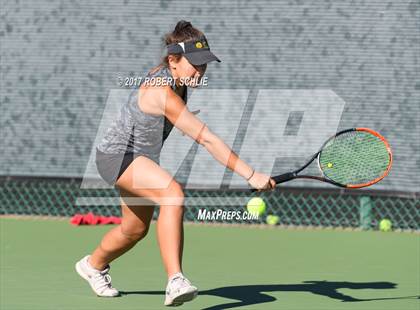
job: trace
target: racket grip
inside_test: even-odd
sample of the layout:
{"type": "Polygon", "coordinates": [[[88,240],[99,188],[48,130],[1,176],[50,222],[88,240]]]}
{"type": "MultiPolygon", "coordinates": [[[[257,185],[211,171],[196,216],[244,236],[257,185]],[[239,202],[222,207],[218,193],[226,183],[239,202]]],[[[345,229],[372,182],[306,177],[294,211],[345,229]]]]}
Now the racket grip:
{"type": "Polygon", "coordinates": [[[286,182],[295,178],[296,174],[294,172],[290,172],[288,173],[282,174],[271,178],[275,181],[277,185],[278,184],[285,182],[286,182]]]}
{"type": "MultiPolygon", "coordinates": [[[[295,178],[297,174],[294,172],[289,172],[291,173],[287,173],[280,175],[272,177],[276,184],[280,184],[281,183],[286,182],[295,178]]],[[[251,189],[251,192],[255,192],[259,190],[256,189],[251,189]]]]}

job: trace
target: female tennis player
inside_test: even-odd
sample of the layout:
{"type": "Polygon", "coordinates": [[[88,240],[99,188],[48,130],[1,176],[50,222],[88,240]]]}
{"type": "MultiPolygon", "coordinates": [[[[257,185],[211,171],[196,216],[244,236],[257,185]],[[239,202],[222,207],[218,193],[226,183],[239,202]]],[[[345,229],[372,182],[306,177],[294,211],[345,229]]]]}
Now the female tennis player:
{"type": "Polygon", "coordinates": [[[144,82],[133,92],[128,101],[122,108],[120,117],[109,129],[101,142],[97,147],[96,162],[99,173],[105,181],[119,189],[121,198],[122,223],[108,232],[94,251],[77,262],[76,269],[80,276],[87,281],[97,296],[113,297],[120,294],[111,284],[109,263],[128,251],[147,234],[154,210],[153,204],[159,204],[160,210],[157,225],[157,236],[162,258],[168,277],[164,304],[168,306],[176,306],[195,298],[198,291],[182,273],[183,237],[183,189],[172,176],[159,165],[159,157],[163,143],[174,126],[203,146],[215,159],[247,180],[252,187],[259,190],[268,190],[274,188],[275,182],[267,175],[257,172],[240,158],[198,118],[186,108],[187,86],[195,88],[206,70],[207,63],[220,60],[211,52],[204,34],[185,21],[179,21],[173,32],[165,36],[167,54],[162,63],[148,74],[148,83],[144,82]],[[134,204],[129,201],[141,197],[153,203],[148,205],[134,204]],[[173,81],[166,85],[165,81],[173,81]]]}

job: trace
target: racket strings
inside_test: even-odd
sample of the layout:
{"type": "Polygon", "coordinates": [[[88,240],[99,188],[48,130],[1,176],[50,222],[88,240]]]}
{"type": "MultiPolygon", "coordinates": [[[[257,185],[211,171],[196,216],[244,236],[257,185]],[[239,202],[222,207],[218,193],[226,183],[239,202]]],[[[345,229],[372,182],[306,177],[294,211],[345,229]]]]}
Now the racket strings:
{"type": "Polygon", "coordinates": [[[390,158],[387,146],[381,139],[370,133],[365,131],[352,131],[339,135],[327,143],[322,150],[319,160],[319,164],[322,171],[326,177],[338,183],[345,185],[355,185],[368,183],[381,177],[387,170],[390,163],[390,158]]]}

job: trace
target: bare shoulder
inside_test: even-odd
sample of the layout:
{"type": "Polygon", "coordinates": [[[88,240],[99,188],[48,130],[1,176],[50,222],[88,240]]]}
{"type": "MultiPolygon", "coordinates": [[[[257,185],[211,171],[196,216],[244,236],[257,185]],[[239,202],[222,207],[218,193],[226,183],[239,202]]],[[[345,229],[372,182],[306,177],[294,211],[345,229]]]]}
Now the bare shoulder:
{"type": "Polygon", "coordinates": [[[164,115],[165,106],[172,97],[176,95],[170,86],[166,85],[162,86],[157,86],[143,85],[139,88],[138,99],[138,105],[141,111],[148,114],[159,115],[164,115]]]}

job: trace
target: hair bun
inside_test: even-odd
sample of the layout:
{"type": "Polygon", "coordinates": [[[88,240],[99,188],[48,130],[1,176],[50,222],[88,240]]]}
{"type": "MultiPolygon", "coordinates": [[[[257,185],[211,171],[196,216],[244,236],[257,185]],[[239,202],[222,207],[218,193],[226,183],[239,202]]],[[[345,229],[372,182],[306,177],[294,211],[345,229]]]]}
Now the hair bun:
{"type": "Polygon", "coordinates": [[[175,31],[177,32],[189,27],[192,27],[192,24],[189,22],[184,20],[180,20],[182,21],[179,21],[175,27],[175,31]]]}

